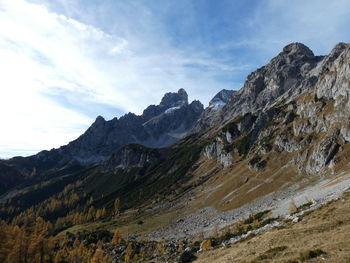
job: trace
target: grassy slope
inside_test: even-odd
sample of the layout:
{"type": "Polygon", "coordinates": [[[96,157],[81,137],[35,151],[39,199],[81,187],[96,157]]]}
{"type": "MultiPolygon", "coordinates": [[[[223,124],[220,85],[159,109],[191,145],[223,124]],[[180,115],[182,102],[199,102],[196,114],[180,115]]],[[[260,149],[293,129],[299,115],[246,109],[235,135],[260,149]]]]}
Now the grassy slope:
{"type": "Polygon", "coordinates": [[[329,203],[325,205],[320,209],[305,216],[301,222],[295,224],[289,223],[284,227],[280,229],[275,229],[252,238],[233,245],[225,249],[217,249],[200,253],[196,262],[200,263],[205,262],[219,263],[228,262],[317,262],[326,262],[343,263],[350,262],[350,245],[349,241],[350,225],[350,194],[346,193],[340,200],[329,203]],[[326,253],[315,258],[306,259],[308,252],[317,250],[320,249],[326,253]],[[283,247],[287,248],[277,251],[283,247]]]}

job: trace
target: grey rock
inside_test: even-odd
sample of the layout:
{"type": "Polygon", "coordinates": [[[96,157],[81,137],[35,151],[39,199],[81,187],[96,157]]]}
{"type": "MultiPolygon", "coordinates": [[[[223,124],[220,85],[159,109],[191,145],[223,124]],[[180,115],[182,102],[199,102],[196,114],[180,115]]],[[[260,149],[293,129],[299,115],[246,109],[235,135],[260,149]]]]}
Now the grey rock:
{"type": "Polygon", "coordinates": [[[233,160],[232,154],[224,149],[224,145],[223,140],[219,137],[217,137],[215,142],[212,143],[206,146],[203,151],[204,156],[209,159],[217,158],[217,161],[222,164],[225,168],[231,165],[233,160]]]}
{"type": "Polygon", "coordinates": [[[293,138],[290,137],[292,136],[284,135],[277,135],[274,144],[276,145],[279,152],[284,152],[282,151],[289,152],[293,152],[299,149],[299,142],[298,142],[293,138]]]}
{"type": "Polygon", "coordinates": [[[220,117],[220,113],[225,105],[229,102],[232,97],[232,95],[237,91],[224,89],[219,92],[210,100],[209,105],[203,112],[197,121],[193,128],[193,132],[200,132],[213,125],[215,125],[214,124],[213,120],[217,120],[221,119],[220,117]]]}
{"type": "Polygon", "coordinates": [[[231,118],[239,115],[243,115],[248,112],[254,112],[264,108],[275,103],[278,98],[289,91],[292,93],[299,93],[298,88],[308,76],[308,74],[317,64],[322,58],[314,56],[313,52],[303,44],[299,43],[294,43],[285,47],[279,55],[270,61],[270,63],[254,72],[249,75],[242,89],[236,92],[232,97],[228,104],[223,109],[225,115],[231,118]]]}
{"type": "Polygon", "coordinates": [[[223,108],[231,98],[232,96],[236,91],[223,89],[212,98],[209,103],[209,109],[213,110],[217,110],[223,108]]]}
{"type": "MultiPolygon", "coordinates": [[[[166,93],[162,99],[159,105],[151,105],[144,110],[142,115],[137,115],[130,113],[118,118],[107,121],[102,117],[98,116],[93,124],[89,127],[85,133],[75,140],[64,146],[50,151],[43,151],[33,156],[22,159],[14,159],[15,163],[23,161],[38,166],[45,167],[45,169],[54,167],[59,168],[66,167],[75,163],[82,165],[89,165],[99,163],[108,159],[110,155],[122,147],[129,144],[139,144],[147,147],[156,148],[167,147],[188,135],[204,109],[202,104],[198,101],[188,102],[188,95],[184,89],[180,89],[177,93],[166,93]]],[[[140,159],[140,166],[145,161],[140,159]]],[[[136,160],[128,160],[133,162],[136,160]]]]}
{"type": "Polygon", "coordinates": [[[294,161],[297,166],[299,170],[307,173],[314,174],[320,173],[332,160],[337,153],[339,151],[340,147],[335,136],[329,137],[322,141],[320,144],[316,145],[312,148],[301,153],[295,157],[294,161]]]}
{"type": "MultiPolygon", "coordinates": [[[[349,124],[350,108],[350,45],[343,43],[337,44],[328,56],[315,56],[311,50],[301,43],[292,43],[284,48],[282,52],[267,64],[249,75],[242,89],[233,93],[230,99],[218,114],[206,115],[204,120],[202,115],[195,127],[198,130],[206,129],[207,134],[219,134],[220,139],[207,146],[205,155],[209,158],[216,156],[221,164],[225,158],[219,158],[220,155],[229,153],[236,139],[249,135],[249,139],[246,143],[248,153],[257,149],[257,154],[265,154],[272,150],[283,152],[296,153],[292,163],[297,166],[299,171],[313,174],[322,172],[326,167],[330,168],[335,166],[334,158],[344,144],[350,141],[350,128],[349,124]],[[319,134],[325,134],[321,143],[315,144],[319,134]]],[[[260,167],[250,164],[249,168],[259,171],[260,167]]],[[[225,164],[233,162],[231,160],[225,164]]]]}

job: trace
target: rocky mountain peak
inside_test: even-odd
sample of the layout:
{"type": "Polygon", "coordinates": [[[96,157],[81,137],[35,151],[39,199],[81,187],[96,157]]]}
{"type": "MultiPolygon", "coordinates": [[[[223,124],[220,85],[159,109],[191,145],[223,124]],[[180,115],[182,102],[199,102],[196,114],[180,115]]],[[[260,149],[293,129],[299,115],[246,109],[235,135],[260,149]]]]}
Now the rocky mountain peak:
{"type": "Polygon", "coordinates": [[[222,108],[230,99],[232,95],[235,91],[233,90],[228,90],[224,89],[219,92],[211,99],[209,103],[209,107],[213,108],[217,107],[218,108],[222,108]]]}
{"type": "Polygon", "coordinates": [[[252,112],[261,110],[276,102],[276,99],[285,94],[290,98],[300,94],[303,90],[301,84],[309,79],[309,74],[313,68],[314,69],[323,58],[323,57],[314,56],[314,54],[306,45],[299,43],[291,43],[283,48],[282,52],[281,52],[266,65],[251,73],[247,78],[242,89],[233,94],[233,98],[227,104],[224,109],[226,112],[225,116],[232,116],[243,115],[248,112],[252,112]]]}
{"type": "Polygon", "coordinates": [[[323,70],[322,68],[322,72],[323,72],[329,68],[329,66],[333,64],[335,60],[337,60],[342,54],[345,55],[347,48],[349,51],[350,45],[350,44],[345,43],[341,42],[334,46],[334,47],[330,53],[330,54],[326,56],[322,64],[323,70]]]}
{"type": "Polygon", "coordinates": [[[161,101],[160,105],[164,106],[168,108],[185,105],[189,104],[188,103],[188,96],[187,92],[183,89],[182,88],[177,91],[179,92],[170,92],[165,94],[161,101]]]}
{"type": "MultiPolygon", "coordinates": [[[[192,132],[199,132],[204,129],[210,126],[215,126],[213,121],[216,117],[220,116],[220,113],[224,107],[230,100],[232,96],[232,95],[237,91],[224,89],[219,92],[210,100],[209,105],[202,113],[200,117],[197,121],[197,122],[193,128],[192,132]]],[[[201,103],[199,101],[198,104],[198,108],[203,107],[201,103]]],[[[192,105],[195,101],[190,104],[192,105]]]]}
{"type": "Polygon", "coordinates": [[[90,128],[91,129],[99,129],[103,128],[106,123],[106,121],[103,117],[99,115],[92,124],[90,128]]]}
{"type": "Polygon", "coordinates": [[[100,116],[97,116],[95,121],[94,124],[98,125],[105,122],[105,120],[102,116],[98,115],[100,116]]]}
{"type": "Polygon", "coordinates": [[[341,43],[336,44],[332,50],[331,54],[334,53],[339,53],[341,52],[350,46],[350,44],[349,43],[339,42],[341,43]]]}
{"type": "Polygon", "coordinates": [[[202,112],[204,110],[204,106],[203,105],[200,101],[196,100],[195,100],[193,101],[192,101],[190,105],[194,110],[198,112],[202,112]]]}
{"type": "Polygon", "coordinates": [[[308,57],[314,57],[314,53],[305,45],[301,43],[295,42],[297,43],[293,43],[289,44],[283,48],[283,53],[288,55],[292,55],[296,54],[300,55],[304,55],[308,57]]]}

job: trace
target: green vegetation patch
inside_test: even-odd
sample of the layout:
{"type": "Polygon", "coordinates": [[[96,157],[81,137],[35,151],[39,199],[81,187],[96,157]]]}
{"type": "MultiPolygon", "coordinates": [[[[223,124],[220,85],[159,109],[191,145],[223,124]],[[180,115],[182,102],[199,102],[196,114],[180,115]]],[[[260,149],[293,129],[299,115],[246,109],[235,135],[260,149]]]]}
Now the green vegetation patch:
{"type": "Polygon", "coordinates": [[[253,215],[251,215],[243,222],[246,224],[252,224],[255,220],[259,220],[259,221],[263,219],[269,212],[270,214],[270,210],[264,210],[266,211],[259,212],[253,215]]]}
{"type": "Polygon", "coordinates": [[[251,135],[251,133],[249,133],[246,135],[241,137],[233,143],[234,148],[236,148],[237,149],[239,154],[242,155],[247,155],[249,151],[251,135]]]}
{"type": "Polygon", "coordinates": [[[230,132],[232,134],[236,132],[237,130],[238,132],[238,128],[237,123],[238,122],[234,121],[232,122],[231,122],[224,126],[222,129],[223,132],[230,132]]]}

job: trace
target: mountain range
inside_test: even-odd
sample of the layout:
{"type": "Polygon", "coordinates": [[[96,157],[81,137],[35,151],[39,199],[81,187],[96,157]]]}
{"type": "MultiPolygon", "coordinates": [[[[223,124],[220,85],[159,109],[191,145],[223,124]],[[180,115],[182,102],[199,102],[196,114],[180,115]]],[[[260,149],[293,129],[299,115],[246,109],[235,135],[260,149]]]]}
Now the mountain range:
{"type": "Polygon", "coordinates": [[[186,239],[199,233],[209,231],[215,225],[221,228],[251,214],[271,210],[274,216],[285,216],[287,203],[297,200],[298,205],[303,205],[301,198],[322,202],[340,195],[350,184],[346,175],[350,169],[348,154],[350,149],[350,44],[338,43],[327,56],[316,56],[305,44],[293,43],[284,47],[282,51],[266,65],[249,74],[242,88],[237,91],[223,90],[216,94],[205,109],[199,101],[189,103],[186,91],[182,89],[175,93],[166,93],[158,105],[152,105],[146,108],[140,116],[131,113],[108,121],[99,116],[83,135],[65,146],[28,157],[16,157],[0,163],[1,180],[0,191],[0,217],[20,224],[38,216],[56,223],[60,220],[65,223],[56,228],[56,232],[68,231],[75,232],[77,224],[70,219],[70,215],[87,213],[92,206],[97,209],[106,209],[106,216],[102,219],[91,219],[81,222],[81,229],[112,229],[117,225],[137,236],[141,235],[145,238],[186,239]],[[50,203],[73,198],[74,205],[63,205],[53,209],[50,203]],[[115,217],[115,200],[120,204],[121,217],[115,217]]]}

